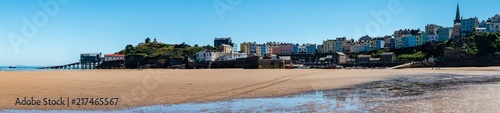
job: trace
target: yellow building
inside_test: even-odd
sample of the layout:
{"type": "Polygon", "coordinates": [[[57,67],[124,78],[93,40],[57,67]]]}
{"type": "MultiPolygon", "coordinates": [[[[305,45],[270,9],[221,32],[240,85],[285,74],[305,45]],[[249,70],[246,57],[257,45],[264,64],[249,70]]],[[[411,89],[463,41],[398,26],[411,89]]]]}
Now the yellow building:
{"type": "Polygon", "coordinates": [[[227,44],[221,44],[221,46],[220,44],[218,48],[219,52],[230,53],[232,50],[232,46],[227,44]]]}
{"type": "Polygon", "coordinates": [[[242,43],[240,45],[240,52],[242,53],[246,53],[248,56],[250,53],[250,43],[246,42],[242,43]]]}

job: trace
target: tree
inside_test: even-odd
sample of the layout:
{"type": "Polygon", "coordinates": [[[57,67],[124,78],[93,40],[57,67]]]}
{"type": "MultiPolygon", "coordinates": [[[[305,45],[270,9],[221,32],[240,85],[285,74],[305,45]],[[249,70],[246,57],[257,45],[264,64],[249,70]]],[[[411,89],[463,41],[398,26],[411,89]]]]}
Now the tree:
{"type": "Polygon", "coordinates": [[[130,53],[133,48],[133,45],[129,44],[125,47],[125,52],[128,53],[130,53]]]}
{"type": "Polygon", "coordinates": [[[145,42],[146,44],[151,42],[150,38],[149,37],[145,39],[145,42]]]}
{"type": "Polygon", "coordinates": [[[475,45],[477,49],[477,53],[481,55],[492,54],[493,54],[498,51],[498,42],[499,38],[497,34],[499,33],[491,34],[493,33],[474,33],[472,37],[473,42],[475,45]]]}
{"type": "Polygon", "coordinates": [[[377,57],[381,57],[379,56],[384,52],[386,52],[384,50],[380,50],[375,53],[372,53],[372,57],[379,58],[377,57]]]}

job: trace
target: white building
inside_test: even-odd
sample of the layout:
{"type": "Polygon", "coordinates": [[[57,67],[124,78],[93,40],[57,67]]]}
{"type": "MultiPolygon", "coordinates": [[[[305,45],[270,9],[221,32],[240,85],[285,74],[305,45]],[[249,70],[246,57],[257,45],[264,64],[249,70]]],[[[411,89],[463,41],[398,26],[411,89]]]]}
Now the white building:
{"type": "Polygon", "coordinates": [[[326,39],[328,40],[323,41],[323,46],[322,44],[323,48],[323,53],[328,53],[332,52],[332,54],[335,50],[334,49],[336,40],[330,39],[326,39]]]}
{"type": "Polygon", "coordinates": [[[487,28],[476,28],[476,32],[489,32],[485,29],[487,28]]]}
{"type": "Polygon", "coordinates": [[[121,60],[125,60],[125,55],[121,54],[105,54],[104,57],[104,61],[114,61],[121,60]]]}
{"type": "Polygon", "coordinates": [[[210,62],[216,61],[214,60],[217,58],[217,54],[216,56],[215,52],[211,51],[208,51],[204,53],[205,55],[205,61],[210,62]]]}
{"type": "Polygon", "coordinates": [[[427,37],[427,42],[438,42],[439,40],[439,35],[437,34],[428,34],[427,37]]]}
{"type": "Polygon", "coordinates": [[[308,54],[307,51],[307,47],[303,45],[299,45],[298,48],[297,52],[298,50],[298,54],[308,54]]]}
{"type": "Polygon", "coordinates": [[[500,15],[498,14],[494,15],[493,17],[489,18],[487,22],[486,23],[486,31],[491,32],[496,32],[500,31],[500,15]]]}
{"type": "Polygon", "coordinates": [[[248,57],[246,53],[242,53],[226,52],[221,52],[205,51],[201,51],[196,53],[196,61],[199,62],[207,62],[222,61],[235,60],[241,58],[246,58],[248,57]]]}
{"type": "Polygon", "coordinates": [[[206,58],[205,56],[205,52],[207,51],[199,51],[201,52],[197,52],[196,55],[196,61],[200,62],[204,62],[206,58]]]}
{"type": "Polygon", "coordinates": [[[400,37],[396,37],[394,38],[395,42],[395,48],[398,49],[403,47],[403,45],[402,36],[400,37]]]}

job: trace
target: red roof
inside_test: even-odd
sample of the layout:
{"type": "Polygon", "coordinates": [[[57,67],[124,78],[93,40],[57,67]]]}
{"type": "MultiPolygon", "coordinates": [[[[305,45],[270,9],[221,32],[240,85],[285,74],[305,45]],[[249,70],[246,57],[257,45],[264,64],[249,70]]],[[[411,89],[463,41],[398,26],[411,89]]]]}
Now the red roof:
{"type": "Polygon", "coordinates": [[[108,57],[124,57],[126,55],[122,54],[106,54],[103,56],[108,57]]]}

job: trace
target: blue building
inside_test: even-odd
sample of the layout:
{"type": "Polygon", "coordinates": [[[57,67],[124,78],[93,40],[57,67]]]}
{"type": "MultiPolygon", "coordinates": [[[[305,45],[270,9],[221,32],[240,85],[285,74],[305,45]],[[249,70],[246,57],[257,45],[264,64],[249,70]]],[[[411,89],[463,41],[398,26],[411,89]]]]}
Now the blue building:
{"type": "Polygon", "coordinates": [[[379,50],[383,49],[385,44],[384,40],[374,40],[375,42],[375,50],[379,50]]]}
{"type": "Polygon", "coordinates": [[[263,44],[262,46],[261,44],[261,55],[264,56],[266,55],[267,49],[267,45],[263,44]]]}
{"type": "MultiPolygon", "coordinates": [[[[250,54],[256,53],[257,52],[256,48],[257,50],[257,45],[254,41],[254,43],[250,43],[250,54]]],[[[252,55],[251,54],[251,56],[252,56],[252,55]]]]}
{"type": "Polygon", "coordinates": [[[390,49],[395,49],[395,44],[396,42],[394,38],[391,38],[390,41],[390,49]]]}
{"type": "Polygon", "coordinates": [[[460,20],[460,36],[463,37],[467,37],[471,35],[472,31],[476,28],[478,28],[478,26],[479,22],[477,17],[473,18],[463,19],[460,20]]]}
{"type": "Polygon", "coordinates": [[[317,48],[316,44],[310,44],[306,45],[307,50],[307,54],[316,54],[317,50],[316,46],[317,48]]]}
{"type": "Polygon", "coordinates": [[[416,37],[412,35],[413,36],[403,36],[402,39],[402,48],[413,47],[417,46],[416,45],[416,37]]]}
{"type": "Polygon", "coordinates": [[[334,51],[337,52],[344,52],[344,46],[346,43],[346,37],[339,37],[341,38],[336,38],[336,40],[334,46],[334,51]]]}
{"type": "Polygon", "coordinates": [[[292,46],[292,54],[298,54],[299,50],[299,47],[298,46],[300,45],[296,44],[292,46]]]}
{"type": "Polygon", "coordinates": [[[370,44],[368,43],[364,44],[363,44],[359,46],[358,51],[359,52],[366,52],[370,51],[370,44]]]}

